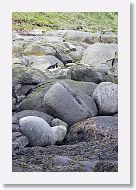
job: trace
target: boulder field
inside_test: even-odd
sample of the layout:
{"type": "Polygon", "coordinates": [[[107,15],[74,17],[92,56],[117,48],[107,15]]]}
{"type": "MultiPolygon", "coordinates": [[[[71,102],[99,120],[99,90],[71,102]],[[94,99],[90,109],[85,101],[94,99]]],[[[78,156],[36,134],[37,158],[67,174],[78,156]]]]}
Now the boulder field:
{"type": "Polygon", "coordinates": [[[13,32],[12,65],[12,171],[15,172],[118,172],[118,53],[117,34],[106,32],[102,34],[85,32],[73,30],[55,30],[40,32],[33,36],[33,31],[29,32],[13,32]]]}

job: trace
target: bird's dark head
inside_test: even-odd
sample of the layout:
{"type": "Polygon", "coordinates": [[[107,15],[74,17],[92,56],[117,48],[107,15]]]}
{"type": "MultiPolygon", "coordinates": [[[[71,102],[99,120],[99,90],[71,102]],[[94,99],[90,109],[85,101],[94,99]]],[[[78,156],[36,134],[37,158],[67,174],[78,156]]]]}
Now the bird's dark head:
{"type": "Polygon", "coordinates": [[[55,64],[56,68],[58,67],[58,63],[55,64]]]}

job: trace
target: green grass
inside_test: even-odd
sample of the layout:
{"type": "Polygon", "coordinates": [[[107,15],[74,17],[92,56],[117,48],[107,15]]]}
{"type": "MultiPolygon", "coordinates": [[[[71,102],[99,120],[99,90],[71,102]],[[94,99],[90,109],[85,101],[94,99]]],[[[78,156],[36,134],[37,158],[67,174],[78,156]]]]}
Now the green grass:
{"type": "Polygon", "coordinates": [[[103,31],[103,30],[116,32],[117,31],[118,23],[118,17],[117,13],[109,12],[60,12],[46,12],[48,13],[42,12],[14,12],[12,15],[12,22],[13,30],[18,30],[16,31],[23,30],[28,31],[37,28],[42,28],[46,30],[63,29],[71,29],[78,30],[95,32],[96,31],[103,31]]]}

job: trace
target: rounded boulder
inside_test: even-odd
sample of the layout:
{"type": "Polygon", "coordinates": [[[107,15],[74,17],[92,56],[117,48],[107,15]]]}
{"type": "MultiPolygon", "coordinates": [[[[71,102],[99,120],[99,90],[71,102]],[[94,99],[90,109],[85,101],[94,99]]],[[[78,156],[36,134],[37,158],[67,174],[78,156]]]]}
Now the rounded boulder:
{"type": "Polygon", "coordinates": [[[50,126],[46,121],[41,118],[33,116],[28,116],[23,118],[22,117],[19,121],[19,124],[21,132],[28,138],[29,144],[29,145],[34,146],[45,146],[55,144],[55,137],[54,132],[53,132],[51,127],[50,126]]]}
{"type": "Polygon", "coordinates": [[[103,82],[99,84],[94,91],[93,96],[92,96],[97,105],[99,113],[99,115],[112,115],[118,112],[118,85],[110,82],[103,82]]]}

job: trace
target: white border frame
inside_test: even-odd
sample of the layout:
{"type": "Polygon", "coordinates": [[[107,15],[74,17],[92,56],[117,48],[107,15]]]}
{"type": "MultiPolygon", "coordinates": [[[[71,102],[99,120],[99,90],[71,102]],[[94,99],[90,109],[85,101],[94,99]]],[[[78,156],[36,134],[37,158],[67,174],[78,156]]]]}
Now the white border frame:
{"type": "Polygon", "coordinates": [[[130,9],[130,5],[128,0],[121,1],[109,0],[88,0],[81,1],[67,0],[43,0],[37,0],[31,1],[25,0],[21,1],[15,0],[11,2],[6,0],[2,4],[0,8],[0,14],[2,14],[1,18],[3,18],[3,25],[0,30],[0,43],[1,46],[0,51],[1,66],[0,73],[1,80],[3,87],[0,96],[1,96],[0,100],[1,102],[0,106],[1,120],[0,145],[2,150],[0,152],[0,166],[1,170],[0,174],[0,178],[3,184],[130,184],[130,9]],[[12,159],[11,154],[12,150],[11,146],[12,140],[11,129],[12,115],[11,113],[12,97],[10,96],[11,92],[11,87],[12,77],[11,73],[12,47],[12,12],[17,12],[19,11],[54,12],[65,12],[63,11],[72,12],[118,12],[118,35],[119,57],[119,67],[118,71],[119,75],[119,96],[119,131],[119,154],[118,152],[119,160],[119,167],[118,172],[23,172],[12,172],[12,159]]]}

